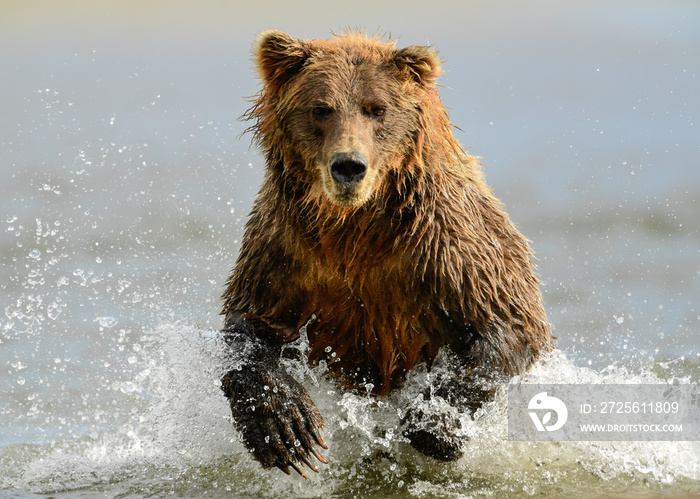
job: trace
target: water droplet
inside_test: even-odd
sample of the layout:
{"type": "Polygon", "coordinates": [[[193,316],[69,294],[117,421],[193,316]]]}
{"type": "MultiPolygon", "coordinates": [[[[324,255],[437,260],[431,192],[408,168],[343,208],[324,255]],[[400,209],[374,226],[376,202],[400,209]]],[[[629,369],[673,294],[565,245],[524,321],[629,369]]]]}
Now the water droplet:
{"type": "MultiPolygon", "coordinates": [[[[55,302],[51,302],[47,307],[47,314],[50,319],[55,320],[56,320],[61,313],[63,307],[59,304],[55,302]]],[[[61,285],[61,281],[59,279],[59,286],[61,285]]]]}
{"type": "Polygon", "coordinates": [[[13,362],[11,363],[11,367],[12,367],[18,371],[25,369],[28,367],[27,364],[24,363],[20,361],[16,361],[18,362],[13,362]]]}
{"type": "Polygon", "coordinates": [[[41,252],[37,249],[35,249],[31,251],[28,256],[33,259],[38,260],[41,258],[41,252]]]}
{"type": "Polygon", "coordinates": [[[94,320],[99,323],[100,326],[106,328],[110,328],[114,326],[119,322],[116,318],[109,316],[105,317],[98,317],[94,320]]]}
{"type": "Polygon", "coordinates": [[[121,393],[128,394],[137,391],[137,388],[132,381],[128,381],[123,383],[119,386],[119,390],[121,393]]]}

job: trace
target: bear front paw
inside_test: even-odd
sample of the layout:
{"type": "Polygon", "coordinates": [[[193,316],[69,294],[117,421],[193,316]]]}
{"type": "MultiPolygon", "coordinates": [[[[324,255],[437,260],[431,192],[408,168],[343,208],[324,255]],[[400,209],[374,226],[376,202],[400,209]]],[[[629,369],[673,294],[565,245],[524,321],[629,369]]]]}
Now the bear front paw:
{"type": "Polygon", "coordinates": [[[304,388],[295,380],[280,369],[273,370],[250,367],[228,372],[222,379],[222,388],[229,400],[235,425],[241,433],[246,446],[264,468],[277,467],[288,475],[290,466],[306,479],[304,464],[317,473],[319,469],[312,463],[312,456],[322,463],[328,463],[315,446],[328,449],[320,434],[324,424],[322,416],[304,388]]]}
{"type": "Polygon", "coordinates": [[[404,428],[402,433],[409,441],[412,447],[424,454],[435,459],[443,461],[453,461],[459,459],[463,454],[463,447],[467,440],[467,438],[458,434],[462,426],[460,420],[456,415],[448,413],[426,413],[420,409],[411,408],[403,420],[404,428]]]}

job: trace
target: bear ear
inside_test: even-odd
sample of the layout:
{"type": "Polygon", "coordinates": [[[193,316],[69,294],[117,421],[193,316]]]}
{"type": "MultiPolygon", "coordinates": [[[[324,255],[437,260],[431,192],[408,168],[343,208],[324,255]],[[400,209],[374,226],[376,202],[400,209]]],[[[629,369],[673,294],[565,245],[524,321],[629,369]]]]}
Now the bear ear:
{"type": "Polygon", "coordinates": [[[399,70],[404,73],[408,73],[416,82],[423,84],[428,84],[433,83],[442,72],[440,68],[441,62],[433,48],[424,46],[413,45],[397,51],[394,58],[394,62],[399,70]]]}
{"type": "Polygon", "coordinates": [[[259,34],[254,50],[254,56],[258,71],[264,83],[279,86],[300,71],[309,56],[308,46],[305,42],[295,39],[283,32],[276,30],[269,30],[259,34]]]}

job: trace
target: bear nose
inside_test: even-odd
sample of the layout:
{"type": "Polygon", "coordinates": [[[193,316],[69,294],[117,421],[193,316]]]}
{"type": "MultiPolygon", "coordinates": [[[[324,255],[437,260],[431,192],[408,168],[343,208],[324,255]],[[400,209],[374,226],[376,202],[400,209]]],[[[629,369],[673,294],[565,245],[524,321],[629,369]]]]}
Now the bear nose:
{"type": "Polygon", "coordinates": [[[351,186],[359,182],[365,176],[368,166],[368,160],[363,154],[356,152],[339,152],[332,155],[330,161],[331,174],[334,180],[338,183],[345,186],[351,186]]]}

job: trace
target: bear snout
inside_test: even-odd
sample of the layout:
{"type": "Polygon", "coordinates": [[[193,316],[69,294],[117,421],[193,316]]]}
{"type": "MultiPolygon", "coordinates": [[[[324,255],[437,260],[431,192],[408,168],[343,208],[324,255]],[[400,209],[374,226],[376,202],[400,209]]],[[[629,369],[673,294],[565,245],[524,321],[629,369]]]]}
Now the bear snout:
{"type": "Polygon", "coordinates": [[[366,156],[359,152],[337,152],[332,155],[330,161],[330,169],[332,178],[339,184],[344,187],[351,187],[360,182],[365,177],[368,167],[368,160],[366,156]]]}

